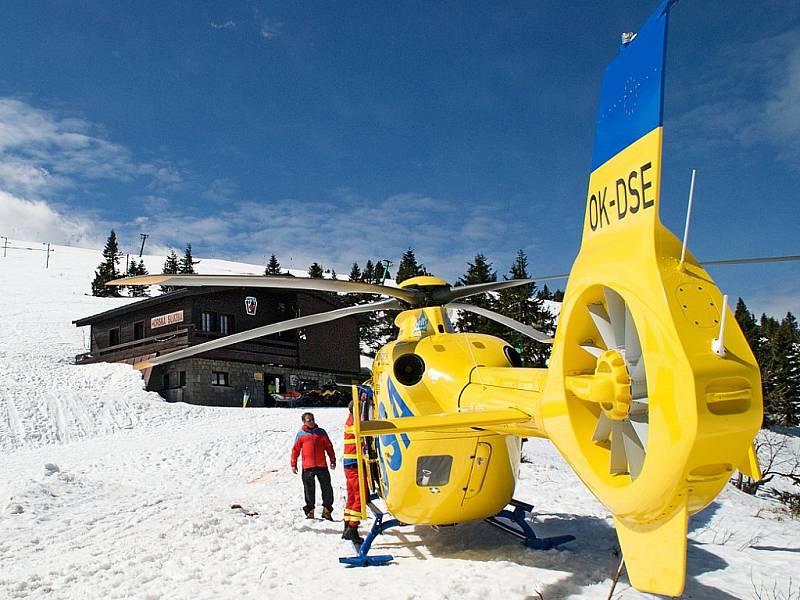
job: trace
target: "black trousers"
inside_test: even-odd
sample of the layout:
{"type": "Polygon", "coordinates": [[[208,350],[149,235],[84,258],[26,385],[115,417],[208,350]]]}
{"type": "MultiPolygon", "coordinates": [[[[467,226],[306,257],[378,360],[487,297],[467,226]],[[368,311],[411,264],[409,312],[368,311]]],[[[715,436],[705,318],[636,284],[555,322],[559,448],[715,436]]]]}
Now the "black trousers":
{"type": "Polygon", "coordinates": [[[329,470],[325,467],[315,467],[302,470],[302,479],[304,488],[305,502],[304,510],[307,512],[311,510],[315,507],[315,476],[319,481],[322,497],[322,506],[332,511],[333,497],[333,493],[329,470]]]}

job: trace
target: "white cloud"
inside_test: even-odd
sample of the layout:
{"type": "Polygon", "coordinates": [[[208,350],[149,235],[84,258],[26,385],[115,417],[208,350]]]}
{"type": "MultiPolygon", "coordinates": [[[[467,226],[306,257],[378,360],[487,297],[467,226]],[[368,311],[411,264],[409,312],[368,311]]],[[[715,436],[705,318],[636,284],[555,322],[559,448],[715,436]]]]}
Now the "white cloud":
{"type": "Polygon", "coordinates": [[[73,210],[68,215],[42,200],[25,200],[0,189],[0,223],[2,223],[2,234],[17,239],[56,243],[87,247],[102,247],[102,239],[98,234],[100,225],[85,216],[76,215],[73,210]]]}
{"type": "Polygon", "coordinates": [[[280,33],[283,27],[283,22],[273,18],[267,17],[261,23],[260,32],[262,36],[267,39],[273,39],[280,33]]]}
{"type": "Polygon", "coordinates": [[[236,23],[232,20],[228,20],[224,22],[217,22],[211,21],[209,24],[212,28],[217,29],[230,29],[236,27],[236,23]]]}
{"type": "Polygon", "coordinates": [[[128,182],[138,178],[149,181],[148,188],[160,190],[173,190],[182,188],[184,178],[179,170],[169,164],[138,162],[125,146],[109,141],[96,132],[97,127],[81,119],[60,117],[54,113],[33,107],[17,99],[0,98],[0,188],[19,195],[47,195],[76,185],[78,181],[109,180],[128,182]]]}
{"type": "Polygon", "coordinates": [[[499,223],[486,214],[485,206],[410,193],[394,195],[380,202],[370,202],[351,192],[338,194],[332,202],[281,199],[272,201],[228,203],[212,217],[196,215],[190,212],[163,211],[151,216],[142,224],[155,239],[181,246],[188,242],[201,246],[205,254],[260,264],[274,252],[284,267],[304,269],[315,261],[346,275],[355,260],[362,266],[367,259],[389,258],[396,261],[407,248],[414,248],[419,261],[435,274],[451,280],[461,275],[476,253],[483,252],[493,261],[501,274],[505,272],[517,248],[506,246],[507,233],[522,226],[515,223],[499,223]]]}
{"type": "Polygon", "coordinates": [[[225,178],[218,178],[213,181],[208,189],[201,194],[202,198],[218,203],[229,202],[237,190],[237,187],[235,183],[229,179],[225,178]]]}
{"type": "Polygon", "coordinates": [[[170,200],[163,193],[183,189],[186,185],[184,175],[179,169],[163,160],[145,162],[137,161],[126,147],[105,138],[96,126],[82,119],[61,117],[56,113],[36,108],[18,99],[0,97],[0,230],[0,234],[19,239],[100,247],[113,224],[101,220],[84,210],[86,194],[91,194],[98,188],[92,184],[98,181],[136,182],[142,191],[149,190],[151,194],[139,199],[147,214],[128,223],[116,224],[116,229],[133,240],[151,220],[147,215],[159,215],[169,211],[170,200]],[[73,199],[70,206],[60,204],[59,200],[69,196],[73,199]]]}
{"type": "Polygon", "coordinates": [[[671,120],[673,144],[700,154],[748,147],[754,144],[767,144],[775,148],[778,157],[800,167],[800,29],[795,28],[782,34],[727,49],[704,65],[703,75],[693,83],[690,96],[684,99],[691,107],[671,120]]]}

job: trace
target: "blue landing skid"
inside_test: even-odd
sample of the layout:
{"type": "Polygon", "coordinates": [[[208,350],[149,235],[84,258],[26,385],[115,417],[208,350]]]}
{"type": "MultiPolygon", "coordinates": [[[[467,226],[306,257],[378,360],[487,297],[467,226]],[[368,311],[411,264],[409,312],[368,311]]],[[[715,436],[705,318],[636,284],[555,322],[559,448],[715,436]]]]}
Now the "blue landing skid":
{"type": "Polygon", "coordinates": [[[393,560],[393,555],[369,555],[368,553],[375,538],[389,528],[402,524],[396,519],[391,519],[383,522],[384,513],[379,509],[370,501],[368,505],[375,517],[372,527],[364,541],[357,549],[357,555],[352,557],[340,557],[339,562],[346,565],[363,567],[381,565],[389,562],[393,560]]]}
{"type": "Polygon", "coordinates": [[[515,510],[504,509],[494,516],[484,519],[490,524],[522,540],[522,544],[528,547],[539,550],[548,550],[565,543],[577,539],[572,535],[564,535],[545,538],[538,538],[529,524],[526,520],[526,513],[531,513],[533,509],[532,505],[512,499],[511,504],[515,510]],[[517,528],[503,521],[498,520],[498,516],[508,519],[515,523],[517,528]]]}

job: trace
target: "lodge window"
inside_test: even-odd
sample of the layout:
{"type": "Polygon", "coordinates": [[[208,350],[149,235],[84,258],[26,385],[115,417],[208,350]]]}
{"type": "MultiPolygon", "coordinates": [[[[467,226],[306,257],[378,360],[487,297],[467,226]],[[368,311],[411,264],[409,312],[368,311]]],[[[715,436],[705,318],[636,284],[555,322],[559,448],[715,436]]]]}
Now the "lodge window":
{"type": "Polygon", "coordinates": [[[216,386],[229,386],[229,378],[227,372],[212,372],[211,381],[211,385],[216,386]]]}
{"type": "Polygon", "coordinates": [[[162,376],[162,389],[166,389],[165,390],[170,388],[170,374],[165,372],[162,376]]]}
{"type": "Polygon", "coordinates": [[[144,338],[144,321],[139,321],[134,323],[134,327],[133,331],[134,335],[134,340],[139,340],[144,338]]]}
{"type": "Polygon", "coordinates": [[[212,312],[202,312],[201,317],[201,331],[211,332],[215,331],[216,327],[216,313],[212,312]]]}
{"type": "Polygon", "coordinates": [[[109,330],[109,346],[114,346],[120,344],[120,331],[119,327],[109,330]]]}
{"type": "Polygon", "coordinates": [[[219,316],[219,332],[224,335],[230,334],[234,332],[234,324],[233,315],[223,314],[219,316]]]}
{"type": "Polygon", "coordinates": [[[186,386],[186,371],[180,371],[179,374],[179,387],[183,387],[186,386]]]}

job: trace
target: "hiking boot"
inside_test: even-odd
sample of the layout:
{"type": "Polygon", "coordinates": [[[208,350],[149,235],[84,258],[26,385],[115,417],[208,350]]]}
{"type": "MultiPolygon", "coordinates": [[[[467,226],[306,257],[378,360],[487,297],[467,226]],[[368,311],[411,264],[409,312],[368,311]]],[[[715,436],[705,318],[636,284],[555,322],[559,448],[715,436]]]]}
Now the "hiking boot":
{"type": "Polygon", "coordinates": [[[312,508],[307,510],[305,509],[304,508],[305,517],[308,519],[314,519],[314,509],[312,508]]]}
{"type": "Polygon", "coordinates": [[[351,526],[353,525],[347,527],[343,536],[344,539],[347,539],[354,543],[359,545],[363,543],[364,539],[359,535],[357,526],[351,526]]]}
{"type": "Polygon", "coordinates": [[[323,520],[324,519],[329,521],[333,521],[332,515],[330,510],[327,508],[323,508],[321,516],[323,520]]]}

